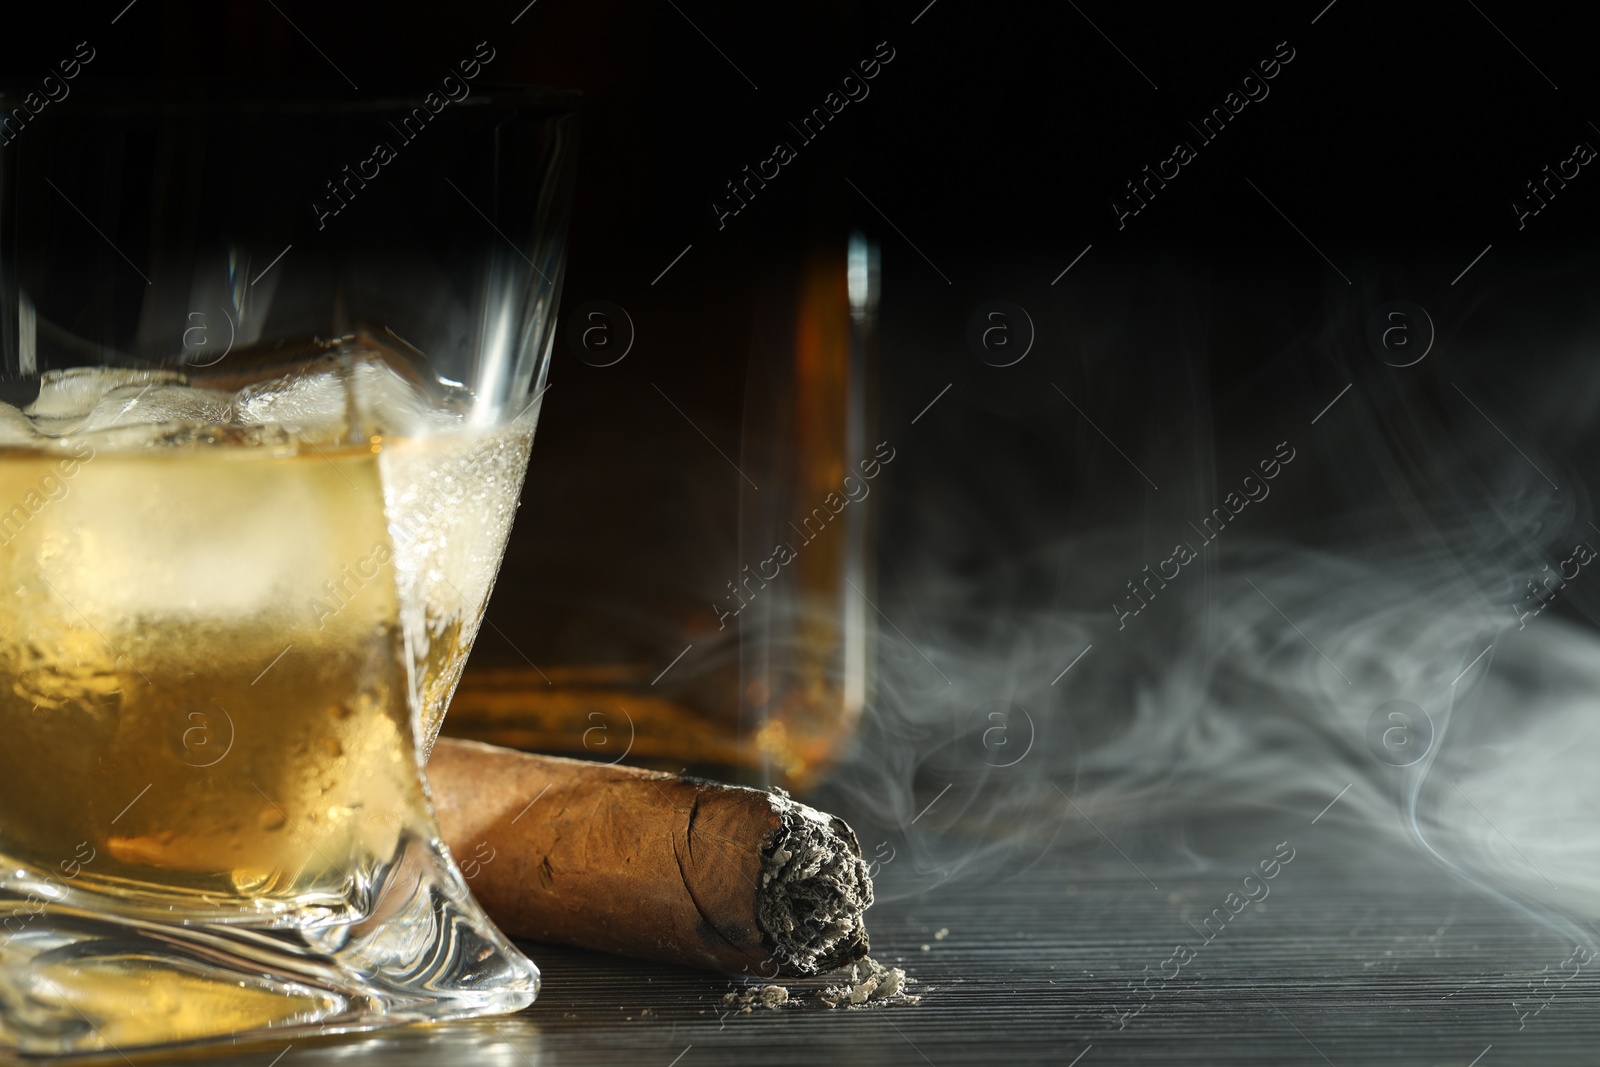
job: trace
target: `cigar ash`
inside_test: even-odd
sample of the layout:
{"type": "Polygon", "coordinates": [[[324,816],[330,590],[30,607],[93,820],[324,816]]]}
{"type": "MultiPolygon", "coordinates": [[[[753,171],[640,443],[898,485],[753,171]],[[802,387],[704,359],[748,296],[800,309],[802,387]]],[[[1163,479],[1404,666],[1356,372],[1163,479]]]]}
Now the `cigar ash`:
{"type": "Polygon", "coordinates": [[[832,983],[817,987],[814,983],[824,978],[802,983],[799,989],[777,984],[753,985],[726,993],[721,1002],[729,1010],[723,1014],[750,1014],[757,1008],[774,1010],[785,1004],[801,1004],[812,1001],[831,1009],[840,1007],[851,1008],[920,1004],[921,997],[908,991],[909,986],[917,983],[917,979],[908,976],[902,967],[886,967],[868,955],[843,968],[832,983]]]}
{"type": "Polygon", "coordinates": [[[757,918],[780,974],[812,975],[838,968],[863,956],[869,946],[863,915],[873,901],[872,884],[855,835],[843,821],[790,799],[787,793],[777,789],[769,798],[780,823],[763,849],[763,861],[757,918]]]}
{"type": "Polygon", "coordinates": [[[737,1008],[740,1014],[750,1014],[756,1006],[771,1010],[791,1001],[790,992],[787,987],[775,984],[747,988],[743,993],[735,991],[725,994],[722,1000],[723,1005],[737,1008]]]}
{"type": "Polygon", "coordinates": [[[825,988],[818,995],[818,999],[829,1008],[840,1007],[854,1008],[872,1005],[904,1004],[913,1005],[920,1003],[921,997],[906,992],[907,985],[916,983],[916,979],[908,977],[901,967],[888,968],[869,956],[851,965],[843,974],[843,981],[825,988]]]}

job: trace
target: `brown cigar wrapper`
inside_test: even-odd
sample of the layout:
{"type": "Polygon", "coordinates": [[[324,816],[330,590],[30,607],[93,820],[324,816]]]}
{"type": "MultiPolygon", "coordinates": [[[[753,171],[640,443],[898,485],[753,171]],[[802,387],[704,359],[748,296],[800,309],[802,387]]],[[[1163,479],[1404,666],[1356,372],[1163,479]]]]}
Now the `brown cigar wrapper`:
{"type": "Polygon", "coordinates": [[[426,768],[442,835],[487,914],[509,935],[667,962],[763,976],[809,974],[842,966],[866,954],[867,940],[859,916],[872,897],[856,838],[840,820],[832,820],[864,885],[865,902],[854,907],[854,929],[807,960],[776,949],[773,936],[762,929],[763,895],[773,893],[771,848],[794,802],[759,791],[656,772],[518,752],[474,742],[440,738],[426,768]]]}

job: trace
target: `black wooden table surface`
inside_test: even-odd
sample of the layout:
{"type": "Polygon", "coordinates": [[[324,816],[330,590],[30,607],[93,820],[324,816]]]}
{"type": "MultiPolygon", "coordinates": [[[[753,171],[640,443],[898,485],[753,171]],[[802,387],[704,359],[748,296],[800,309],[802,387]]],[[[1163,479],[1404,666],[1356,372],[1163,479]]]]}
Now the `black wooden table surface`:
{"type": "Polygon", "coordinates": [[[1123,855],[1103,842],[1056,847],[1010,874],[974,871],[929,889],[885,867],[882,900],[870,914],[875,957],[915,976],[922,1003],[830,1010],[813,999],[818,982],[788,982],[793,1000],[775,1010],[729,1011],[723,995],[744,985],[724,977],[540,945],[524,946],[543,969],[544,989],[534,1006],[514,1017],[215,1051],[199,1062],[299,1067],[349,1061],[391,1065],[462,1063],[527,1067],[625,1063],[659,1067],[704,1067],[715,1064],[1107,1064],[1111,1063],[1504,1065],[1600,1063],[1600,936],[1591,926],[1579,934],[1481,890],[1418,851],[1365,841],[1359,829],[1286,817],[1221,827],[1229,858],[1198,860],[1192,851],[1123,855]],[[1228,896],[1282,841],[1295,853],[1267,884],[1269,896],[1232,914],[1228,896]]]}

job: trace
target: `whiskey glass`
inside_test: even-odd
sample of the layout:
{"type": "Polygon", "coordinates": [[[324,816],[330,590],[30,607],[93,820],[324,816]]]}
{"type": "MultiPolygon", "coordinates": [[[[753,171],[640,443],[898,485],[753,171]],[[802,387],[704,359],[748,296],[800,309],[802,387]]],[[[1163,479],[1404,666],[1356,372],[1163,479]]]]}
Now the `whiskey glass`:
{"type": "Polygon", "coordinates": [[[535,998],[539,972],[482,913],[437,833],[422,768],[482,617],[518,500],[546,376],[563,266],[575,94],[488,84],[483,48],[438,84],[420,89],[79,85],[57,99],[0,91],[0,586],[0,1054],[111,1054],[224,1039],[272,1039],[516,1011],[535,998]]]}

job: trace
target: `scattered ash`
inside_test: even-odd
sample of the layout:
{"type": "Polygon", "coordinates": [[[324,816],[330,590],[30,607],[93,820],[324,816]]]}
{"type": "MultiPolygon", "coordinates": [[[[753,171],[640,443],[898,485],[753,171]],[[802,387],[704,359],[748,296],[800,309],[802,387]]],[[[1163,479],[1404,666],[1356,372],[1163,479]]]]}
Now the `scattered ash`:
{"type": "Polygon", "coordinates": [[[852,1008],[884,1004],[920,1004],[921,997],[907,992],[906,987],[917,980],[908,977],[902,968],[887,968],[870,957],[866,957],[840,972],[845,980],[822,990],[818,997],[828,1008],[841,1007],[852,1008]]]}
{"type": "Polygon", "coordinates": [[[771,984],[759,987],[750,987],[742,992],[734,991],[727,993],[723,998],[723,1005],[737,1006],[741,1014],[750,1014],[755,1008],[776,1009],[790,1000],[790,993],[788,988],[782,985],[771,984]]]}
{"type": "Polygon", "coordinates": [[[908,992],[908,987],[918,981],[907,976],[902,967],[886,967],[870,957],[866,957],[833,973],[831,984],[823,984],[827,979],[801,980],[790,986],[773,984],[752,985],[725,993],[721,1002],[731,1013],[751,1014],[757,1009],[775,1010],[784,1005],[818,1004],[829,1009],[919,1004],[922,997],[908,992]]]}

